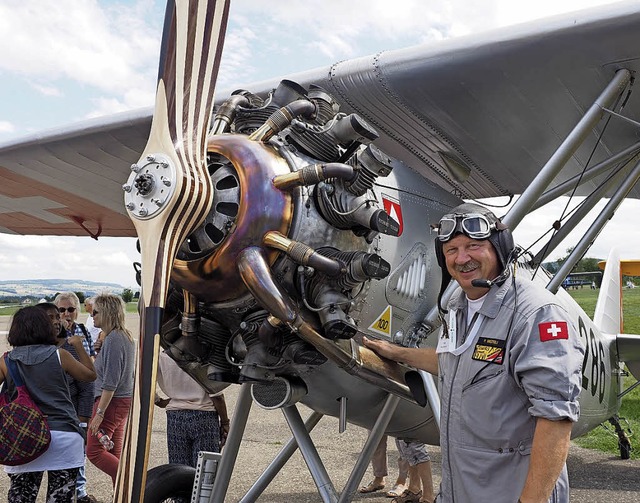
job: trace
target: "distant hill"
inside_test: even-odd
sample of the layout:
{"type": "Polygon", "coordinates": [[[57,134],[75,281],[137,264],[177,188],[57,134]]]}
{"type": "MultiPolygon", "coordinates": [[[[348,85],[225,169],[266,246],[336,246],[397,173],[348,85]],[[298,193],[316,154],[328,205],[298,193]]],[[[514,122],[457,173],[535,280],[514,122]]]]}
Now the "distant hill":
{"type": "MultiPolygon", "coordinates": [[[[98,293],[106,291],[119,294],[127,287],[114,283],[104,283],[81,280],[53,279],[36,279],[34,280],[12,280],[0,281],[0,297],[42,297],[55,295],[57,293],[65,291],[82,292],[88,296],[92,296],[98,293]]],[[[139,289],[132,289],[134,292],[139,289]]]]}

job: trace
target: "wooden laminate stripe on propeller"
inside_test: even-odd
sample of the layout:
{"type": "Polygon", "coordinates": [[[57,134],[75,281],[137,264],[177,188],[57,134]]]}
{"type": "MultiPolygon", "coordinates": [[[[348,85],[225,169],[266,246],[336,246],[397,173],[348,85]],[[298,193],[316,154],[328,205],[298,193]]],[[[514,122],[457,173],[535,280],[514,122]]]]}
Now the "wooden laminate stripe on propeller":
{"type": "Polygon", "coordinates": [[[168,3],[163,40],[156,105],[150,138],[144,155],[157,153],[166,154],[177,164],[176,190],[164,210],[149,220],[136,222],[137,233],[147,246],[143,246],[143,293],[145,304],[139,349],[139,366],[135,386],[134,399],[114,499],[120,502],[141,500],[144,492],[153,410],[153,393],[157,368],[158,336],[170,273],[178,246],[183,242],[189,232],[204,219],[209,210],[212,199],[212,187],[205,160],[206,136],[229,8],[229,0],[183,0],[168,3]]]}

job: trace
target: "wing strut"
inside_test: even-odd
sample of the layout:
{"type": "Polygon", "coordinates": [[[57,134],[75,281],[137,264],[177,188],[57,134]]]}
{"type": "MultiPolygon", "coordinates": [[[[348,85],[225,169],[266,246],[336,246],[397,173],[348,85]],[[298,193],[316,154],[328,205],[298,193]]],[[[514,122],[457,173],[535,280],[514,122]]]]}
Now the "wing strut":
{"type": "MultiPolygon", "coordinates": [[[[281,450],[248,491],[239,501],[239,503],[254,503],[294,453],[299,448],[324,503],[347,503],[352,501],[357,489],[365,474],[370,460],[399,404],[400,398],[390,392],[370,432],[361,452],[341,493],[337,493],[318,453],[310,433],[324,415],[314,411],[304,423],[296,405],[283,407],[282,410],[293,436],[281,450]]],[[[227,442],[220,461],[209,502],[224,501],[246,424],[251,404],[251,384],[244,384],[240,392],[234,413],[227,442]]]]}
{"type": "Polygon", "coordinates": [[[621,168],[597,189],[593,192],[585,199],[571,216],[552,236],[548,242],[535,256],[531,262],[535,268],[544,261],[556,248],[576,227],[586,216],[602,199],[609,192],[616,187],[620,187],[620,184],[628,177],[631,170],[629,166],[626,165],[621,168]]]}
{"type": "Polygon", "coordinates": [[[251,384],[247,383],[242,385],[233,414],[228,436],[215,479],[210,499],[212,503],[225,501],[226,494],[237,457],[252,403],[251,390],[251,384]]]}
{"type": "Polygon", "coordinates": [[[370,460],[386,429],[388,424],[396,409],[400,400],[399,396],[389,394],[385,403],[372,429],[353,469],[337,503],[347,503],[351,501],[356,492],[358,486],[362,480],[367,469],[370,460]]]}
{"type": "Polygon", "coordinates": [[[512,207],[502,221],[513,231],[531,209],[545,190],[564,167],[566,163],[576,151],[590,132],[601,119],[604,113],[603,109],[609,107],[626,88],[631,78],[631,73],[626,68],[617,71],[612,80],[547,162],[536,177],[512,207]]]}
{"type": "MultiPolygon", "coordinates": [[[[285,445],[282,449],[252,486],[239,503],[251,503],[257,500],[259,497],[282,469],[286,463],[299,447],[296,440],[293,436],[285,445]]],[[[304,426],[307,432],[311,432],[324,415],[315,411],[306,420],[304,426]]]]}
{"type": "MultiPolygon", "coordinates": [[[[532,209],[544,192],[592,130],[601,119],[606,108],[610,107],[625,89],[631,80],[631,72],[626,69],[620,69],[615,74],[613,78],[593,104],[542,168],[539,173],[511,208],[502,221],[513,231],[522,220],[532,209]]],[[[423,325],[429,333],[434,330],[440,325],[438,309],[435,305],[424,319],[423,325]]],[[[456,284],[452,282],[442,296],[442,302],[446,303],[454,292],[456,284]]]]}
{"type": "Polygon", "coordinates": [[[547,287],[548,290],[555,293],[561,285],[563,281],[593,242],[602,229],[612,217],[617,209],[640,178],[640,162],[638,162],[630,174],[624,181],[599,215],[590,227],[565,261],[560,269],[552,279],[547,287]]]}

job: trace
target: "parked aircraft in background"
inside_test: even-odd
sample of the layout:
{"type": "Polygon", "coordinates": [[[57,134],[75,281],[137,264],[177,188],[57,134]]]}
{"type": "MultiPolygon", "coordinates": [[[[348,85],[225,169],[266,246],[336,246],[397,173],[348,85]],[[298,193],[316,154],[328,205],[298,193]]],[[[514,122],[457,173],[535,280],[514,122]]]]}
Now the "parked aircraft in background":
{"type": "Polygon", "coordinates": [[[599,287],[603,273],[599,271],[594,271],[592,272],[586,272],[570,273],[562,282],[562,287],[566,289],[572,288],[581,288],[585,286],[590,287],[594,289],[599,287]]]}
{"type": "MultiPolygon", "coordinates": [[[[190,492],[194,474],[169,465],[146,475],[157,355],[161,345],[211,393],[231,383],[243,384],[223,456],[204,457],[195,491],[202,497],[207,472],[215,474],[210,501],[224,501],[252,400],[267,408],[281,408],[295,436],[241,501],[254,501],[297,447],[301,449],[324,501],[350,501],[381,435],[410,436],[438,444],[438,396],[430,376],[380,358],[360,344],[361,335],[385,338],[404,345],[433,344],[438,327],[436,300],[440,282],[429,225],[464,199],[520,195],[503,219],[513,230],[531,211],[567,193],[588,196],[572,214],[559,216],[553,236],[535,256],[528,250],[518,258],[518,272],[546,285],[571,313],[587,348],[583,365],[582,416],[573,433],[580,436],[608,419],[617,420],[625,361],[638,378],[639,337],[620,334],[620,261],[614,253],[608,260],[593,321],[560,286],[625,197],[638,197],[640,101],[633,92],[633,77],[640,64],[640,8],[633,2],[436,44],[391,51],[221,93],[213,98],[229,3],[212,0],[168,1],[155,109],[108,117],[0,147],[1,200],[0,229],[19,234],[138,236],[141,250],[142,316],[135,398],[114,500],[137,501],[154,501],[190,492]],[[372,430],[346,486],[339,493],[331,482],[308,432],[325,413],[372,430]],[[552,279],[538,267],[593,206],[604,197],[611,199],[552,279]],[[295,404],[300,401],[315,411],[304,425],[295,404]]],[[[621,434],[621,450],[628,455],[629,441],[621,434]]]]}

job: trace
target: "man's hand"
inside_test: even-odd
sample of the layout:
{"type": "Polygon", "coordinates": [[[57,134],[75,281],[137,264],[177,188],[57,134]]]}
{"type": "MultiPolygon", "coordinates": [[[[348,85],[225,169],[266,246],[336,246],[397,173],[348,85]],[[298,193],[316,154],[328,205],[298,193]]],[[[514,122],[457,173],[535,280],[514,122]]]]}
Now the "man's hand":
{"type": "Polygon", "coordinates": [[[370,349],[379,355],[387,359],[396,360],[398,356],[398,350],[399,346],[391,344],[385,341],[377,339],[370,339],[365,336],[362,337],[364,346],[370,349]]]}
{"type": "Polygon", "coordinates": [[[365,347],[369,348],[380,356],[394,361],[404,363],[415,368],[424,370],[437,376],[438,370],[438,365],[437,356],[434,348],[429,347],[425,348],[410,348],[375,339],[370,339],[365,336],[362,339],[365,347]]]}

